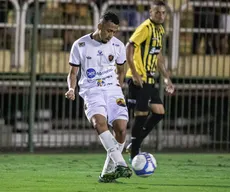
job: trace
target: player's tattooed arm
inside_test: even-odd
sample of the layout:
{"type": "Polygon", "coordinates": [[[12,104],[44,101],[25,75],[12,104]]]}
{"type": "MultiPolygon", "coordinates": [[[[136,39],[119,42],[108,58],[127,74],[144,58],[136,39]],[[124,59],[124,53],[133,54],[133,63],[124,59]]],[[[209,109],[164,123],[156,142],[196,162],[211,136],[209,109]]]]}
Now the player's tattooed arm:
{"type": "Polygon", "coordinates": [[[124,81],[125,75],[125,64],[121,65],[117,65],[117,70],[118,80],[121,87],[122,87],[124,81]]]}

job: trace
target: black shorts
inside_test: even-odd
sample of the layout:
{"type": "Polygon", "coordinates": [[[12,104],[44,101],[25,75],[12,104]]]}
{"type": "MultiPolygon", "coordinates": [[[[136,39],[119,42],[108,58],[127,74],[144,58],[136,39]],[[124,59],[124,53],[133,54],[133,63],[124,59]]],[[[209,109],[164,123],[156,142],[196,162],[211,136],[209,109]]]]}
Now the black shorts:
{"type": "Polygon", "coordinates": [[[155,88],[154,84],[148,84],[144,83],[142,88],[138,86],[134,85],[134,84],[131,78],[128,81],[129,88],[128,97],[127,104],[128,102],[128,107],[134,108],[138,111],[149,111],[149,103],[156,104],[163,104],[163,103],[159,95],[159,92],[157,88],[155,88]]]}

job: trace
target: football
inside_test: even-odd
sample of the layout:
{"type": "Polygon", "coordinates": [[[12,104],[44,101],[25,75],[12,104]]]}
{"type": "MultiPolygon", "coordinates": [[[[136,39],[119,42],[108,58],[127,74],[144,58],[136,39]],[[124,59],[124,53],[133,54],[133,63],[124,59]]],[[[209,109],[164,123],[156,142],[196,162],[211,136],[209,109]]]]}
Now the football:
{"type": "Polygon", "coordinates": [[[132,168],[136,175],[142,177],[148,177],[152,175],[157,167],[157,163],[156,160],[152,154],[146,152],[142,152],[135,156],[132,161],[132,168]]]}

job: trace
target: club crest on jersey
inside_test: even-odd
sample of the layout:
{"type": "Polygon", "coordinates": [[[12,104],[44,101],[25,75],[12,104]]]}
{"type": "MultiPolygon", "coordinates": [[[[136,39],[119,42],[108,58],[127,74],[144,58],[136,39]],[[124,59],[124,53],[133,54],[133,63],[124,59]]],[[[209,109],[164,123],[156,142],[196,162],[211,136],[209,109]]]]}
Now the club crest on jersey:
{"type": "Polygon", "coordinates": [[[114,57],[113,55],[109,55],[108,58],[110,62],[113,61],[114,57]]]}
{"type": "Polygon", "coordinates": [[[78,43],[79,47],[84,47],[85,46],[85,42],[80,42],[78,43]]]}
{"type": "Polygon", "coordinates": [[[126,107],[126,104],[124,99],[122,98],[120,98],[116,100],[117,105],[124,107],[126,107]]]}

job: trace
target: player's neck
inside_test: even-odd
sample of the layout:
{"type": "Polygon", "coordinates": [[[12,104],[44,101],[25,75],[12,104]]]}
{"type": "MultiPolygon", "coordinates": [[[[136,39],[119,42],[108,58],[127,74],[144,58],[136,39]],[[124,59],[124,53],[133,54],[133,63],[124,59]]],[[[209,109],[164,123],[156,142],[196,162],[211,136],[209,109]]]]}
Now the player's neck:
{"type": "Polygon", "coordinates": [[[156,26],[156,28],[160,27],[161,24],[154,22],[151,18],[150,16],[149,20],[156,26]]]}
{"type": "Polygon", "coordinates": [[[91,34],[91,38],[101,43],[102,43],[101,39],[97,30],[95,32],[91,34]]]}

